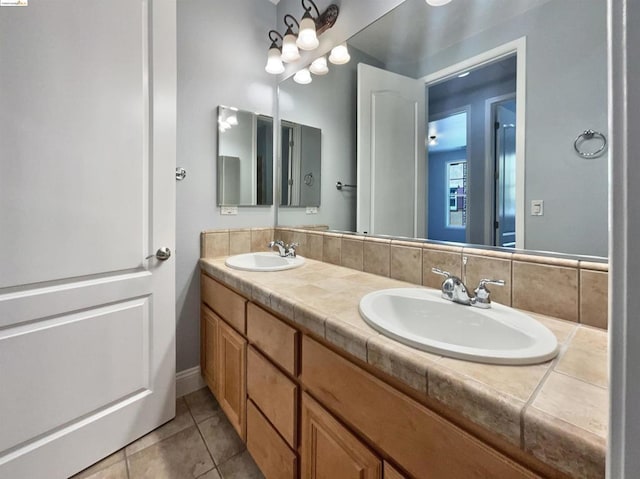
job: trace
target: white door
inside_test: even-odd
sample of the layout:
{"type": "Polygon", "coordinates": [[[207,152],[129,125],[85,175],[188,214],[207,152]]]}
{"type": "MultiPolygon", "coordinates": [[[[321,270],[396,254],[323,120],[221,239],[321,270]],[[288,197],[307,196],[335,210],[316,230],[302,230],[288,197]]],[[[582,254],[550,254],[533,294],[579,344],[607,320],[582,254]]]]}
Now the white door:
{"type": "Polygon", "coordinates": [[[357,133],[358,155],[357,160],[358,182],[357,207],[357,231],[363,233],[415,237],[426,237],[425,214],[426,203],[425,130],[425,89],[424,82],[363,64],[358,64],[358,124],[357,133]]]}
{"type": "Polygon", "coordinates": [[[174,416],[175,343],[174,256],[165,261],[143,258],[160,247],[175,247],[175,0],[30,0],[25,8],[0,6],[0,478],[66,478],[174,416]]]}

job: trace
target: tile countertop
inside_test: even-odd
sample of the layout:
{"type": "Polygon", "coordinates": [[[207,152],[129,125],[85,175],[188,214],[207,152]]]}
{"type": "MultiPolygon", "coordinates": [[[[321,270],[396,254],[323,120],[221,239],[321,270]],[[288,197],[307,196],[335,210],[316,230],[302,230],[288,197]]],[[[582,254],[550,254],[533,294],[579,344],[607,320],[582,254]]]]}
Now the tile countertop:
{"type": "Polygon", "coordinates": [[[365,323],[358,313],[359,300],[366,294],[379,289],[399,287],[419,287],[413,284],[308,259],[302,267],[280,272],[250,272],[231,269],[224,264],[225,257],[200,259],[200,265],[203,271],[244,294],[248,298],[281,314],[340,348],[438,401],[550,465],[572,476],[582,478],[600,478],[605,476],[605,465],[608,407],[607,331],[528,312],[556,335],[561,346],[559,355],[553,360],[542,364],[526,366],[503,366],[482,364],[438,356],[403,345],[380,334],[365,323]]]}

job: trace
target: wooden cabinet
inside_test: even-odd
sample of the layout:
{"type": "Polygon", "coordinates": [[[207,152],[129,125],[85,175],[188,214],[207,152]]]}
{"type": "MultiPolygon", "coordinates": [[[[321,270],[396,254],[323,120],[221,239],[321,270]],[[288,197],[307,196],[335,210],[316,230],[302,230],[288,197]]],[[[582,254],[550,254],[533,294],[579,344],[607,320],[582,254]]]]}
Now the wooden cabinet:
{"type": "Polygon", "coordinates": [[[264,475],[268,479],[295,479],[298,473],[297,464],[297,456],[273,428],[268,421],[251,400],[247,400],[247,449],[264,475]]]}
{"type": "Polygon", "coordinates": [[[539,477],[414,400],[315,341],[305,336],[302,345],[302,382],[317,399],[344,418],[379,450],[399,464],[415,477],[429,477],[453,479],[477,479],[494,477],[504,479],[521,479],[539,477]]]}
{"type": "Polygon", "coordinates": [[[247,304],[247,336],[250,342],[253,344],[274,362],[292,376],[296,376],[298,372],[298,346],[300,333],[296,330],[266,311],[252,303],[247,304]]]}
{"type": "Polygon", "coordinates": [[[297,418],[298,386],[288,378],[252,347],[250,347],[247,356],[247,389],[248,395],[260,409],[275,428],[292,448],[296,448],[297,426],[297,418]]]}
{"type": "Polygon", "coordinates": [[[201,278],[201,370],[206,383],[217,399],[232,425],[244,441],[246,435],[246,359],[247,341],[238,331],[244,333],[246,328],[246,299],[202,273],[201,278]]]}
{"type": "Polygon", "coordinates": [[[201,337],[201,368],[206,382],[233,426],[247,444],[247,448],[267,479],[397,479],[420,478],[475,479],[493,478],[510,479],[540,478],[527,467],[539,469],[535,460],[516,455],[517,462],[435,412],[417,398],[412,398],[392,386],[372,369],[358,365],[331,349],[321,340],[313,339],[281,319],[207,276],[202,276],[201,337]]]}
{"type": "Polygon", "coordinates": [[[305,392],[302,396],[301,413],[301,476],[308,479],[382,479],[382,461],[351,433],[309,396],[305,392]]]}
{"type": "Polygon", "coordinates": [[[206,306],[202,304],[201,309],[201,366],[202,374],[208,387],[217,397],[216,369],[218,362],[217,356],[218,352],[218,325],[220,320],[218,316],[214,313],[206,306]]]}
{"type": "Polygon", "coordinates": [[[246,425],[245,421],[246,407],[246,357],[247,341],[224,321],[219,321],[218,328],[219,363],[216,372],[217,398],[222,409],[237,432],[244,440],[246,436],[246,425]]]}
{"type": "Polygon", "coordinates": [[[406,476],[401,473],[390,464],[389,463],[385,461],[383,465],[383,475],[384,479],[408,479],[406,476]]]}

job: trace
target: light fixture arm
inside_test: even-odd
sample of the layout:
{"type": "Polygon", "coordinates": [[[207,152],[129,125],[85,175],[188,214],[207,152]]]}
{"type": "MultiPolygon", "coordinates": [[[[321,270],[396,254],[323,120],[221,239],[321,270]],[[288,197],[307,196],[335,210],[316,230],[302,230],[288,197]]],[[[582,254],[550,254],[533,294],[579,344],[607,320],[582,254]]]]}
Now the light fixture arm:
{"type": "Polygon", "coordinates": [[[305,11],[303,18],[308,16],[309,17],[313,18],[315,22],[320,16],[320,13],[316,5],[313,1],[314,0],[302,0],[302,5],[305,11]],[[315,9],[316,14],[315,16],[311,15],[311,10],[312,6],[315,9]],[[311,6],[307,6],[304,4],[309,3],[311,6]]]}
{"type": "Polygon", "coordinates": [[[293,30],[292,29],[295,23],[296,28],[299,30],[299,24],[297,20],[292,15],[288,14],[287,13],[284,17],[284,22],[287,27],[287,32],[286,30],[285,36],[288,34],[293,34],[293,30]],[[287,22],[287,19],[290,19],[290,22],[287,22]]]}
{"type": "Polygon", "coordinates": [[[283,40],[283,39],[282,35],[277,31],[275,30],[271,30],[268,32],[268,36],[272,43],[270,47],[271,48],[280,48],[277,43],[278,39],[280,40],[280,44],[282,44],[283,40]]]}

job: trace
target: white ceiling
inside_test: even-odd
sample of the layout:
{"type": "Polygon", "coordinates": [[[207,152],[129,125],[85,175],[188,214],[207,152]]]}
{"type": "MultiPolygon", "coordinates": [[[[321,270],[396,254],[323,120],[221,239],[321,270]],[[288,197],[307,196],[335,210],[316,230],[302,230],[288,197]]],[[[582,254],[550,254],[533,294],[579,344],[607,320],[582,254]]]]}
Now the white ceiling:
{"type": "Polygon", "coordinates": [[[538,7],[551,0],[452,0],[449,4],[439,7],[432,7],[423,0],[407,0],[392,11],[351,38],[349,44],[387,64],[413,64],[461,41],[499,24],[528,10],[538,7]]]}

